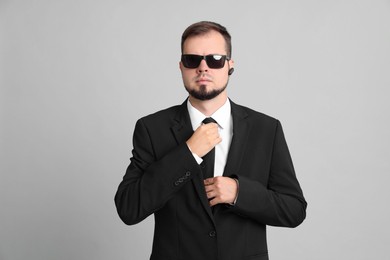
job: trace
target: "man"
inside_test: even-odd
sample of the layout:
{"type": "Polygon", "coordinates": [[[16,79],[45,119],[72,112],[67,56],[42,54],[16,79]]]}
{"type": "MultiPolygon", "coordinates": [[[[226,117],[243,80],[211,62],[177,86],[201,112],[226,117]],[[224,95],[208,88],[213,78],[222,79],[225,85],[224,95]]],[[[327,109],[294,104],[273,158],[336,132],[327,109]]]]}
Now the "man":
{"type": "Polygon", "coordinates": [[[190,95],[182,105],[172,107],[142,118],[136,123],[133,141],[133,157],[115,197],[116,206],[120,217],[128,225],[136,224],[153,213],[155,217],[155,228],[153,246],[150,260],[209,260],[213,259],[232,260],[244,259],[259,260],[268,259],[266,239],[266,225],[289,227],[297,227],[305,218],[307,205],[296,177],[291,159],[279,121],[270,117],[234,103],[228,97],[226,88],[235,63],[231,58],[231,38],[224,26],[211,22],[200,22],[187,27],[182,37],[182,55],[180,67],[185,88],[190,95]]]}

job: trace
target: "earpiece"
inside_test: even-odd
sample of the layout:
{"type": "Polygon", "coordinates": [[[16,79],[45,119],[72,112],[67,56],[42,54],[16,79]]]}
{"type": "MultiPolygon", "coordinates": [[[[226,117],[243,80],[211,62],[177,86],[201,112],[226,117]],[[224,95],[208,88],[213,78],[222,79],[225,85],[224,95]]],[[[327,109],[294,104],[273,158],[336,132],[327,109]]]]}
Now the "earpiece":
{"type": "Polygon", "coordinates": [[[234,70],[234,68],[230,68],[228,72],[228,74],[229,76],[233,74],[234,70]]]}

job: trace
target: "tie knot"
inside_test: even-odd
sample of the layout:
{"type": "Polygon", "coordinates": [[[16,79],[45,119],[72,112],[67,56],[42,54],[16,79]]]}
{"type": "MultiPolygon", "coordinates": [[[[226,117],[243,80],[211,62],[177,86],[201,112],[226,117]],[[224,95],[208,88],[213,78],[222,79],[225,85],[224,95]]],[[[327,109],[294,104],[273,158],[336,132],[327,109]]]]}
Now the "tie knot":
{"type": "Polygon", "coordinates": [[[206,118],[202,121],[204,124],[213,123],[217,123],[212,117],[208,117],[206,118]]]}

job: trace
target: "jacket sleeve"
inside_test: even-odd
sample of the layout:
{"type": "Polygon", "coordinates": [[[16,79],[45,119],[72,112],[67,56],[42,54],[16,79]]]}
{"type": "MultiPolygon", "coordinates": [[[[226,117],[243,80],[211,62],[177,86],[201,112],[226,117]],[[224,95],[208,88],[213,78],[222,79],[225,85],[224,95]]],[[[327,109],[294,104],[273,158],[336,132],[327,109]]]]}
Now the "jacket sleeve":
{"type": "Polygon", "coordinates": [[[161,158],[157,158],[155,154],[153,145],[154,141],[150,135],[148,129],[141,118],[136,124],[133,139],[133,156],[122,181],[119,186],[115,196],[115,202],[118,213],[123,222],[129,225],[135,224],[141,221],[151,214],[163,207],[168,200],[184,185],[199,171],[199,167],[188,148],[185,142],[175,146],[161,158]]]}
{"type": "Polygon", "coordinates": [[[273,143],[270,167],[267,184],[249,178],[239,173],[235,176],[239,182],[239,194],[235,206],[231,208],[235,213],[243,216],[248,217],[267,225],[289,227],[296,227],[306,218],[306,209],[307,205],[298,181],[296,177],[293,165],[280,122],[277,121],[273,143]]]}

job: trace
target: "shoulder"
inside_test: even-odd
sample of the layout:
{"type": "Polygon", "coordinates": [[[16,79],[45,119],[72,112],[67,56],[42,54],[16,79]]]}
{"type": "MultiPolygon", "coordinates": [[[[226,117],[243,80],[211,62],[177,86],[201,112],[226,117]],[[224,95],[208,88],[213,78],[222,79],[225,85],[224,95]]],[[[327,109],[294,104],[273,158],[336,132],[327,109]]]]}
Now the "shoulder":
{"type": "Polygon", "coordinates": [[[259,122],[269,124],[276,124],[280,121],[279,120],[271,116],[255,110],[245,106],[237,104],[231,101],[232,111],[233,116],[236,116],[244,118],[252,122],[259,122]]]}
{"type": "Polygon", "coordinates": [[[186,112],[186,108],[187,107],[182,104],[181,105],[177,105],[166,108],[153,113],[145,116],[139,119],[138,122],[141,122],[146,125],[161,126],[168,124],[171,126],[172,122],[176,121],[178,117],[182,114],[186,112]]]}
{"type": "Polygon", "coordinates": [[[250,134],[267,136],[267,138],[271,138],[277,134],[283,132],[281,124],[279,120],[273,117],[245,106],[233,104],[232,106],[233,124],[239,127],[242,124],[248,126],[250,130],[250,134]]]}

